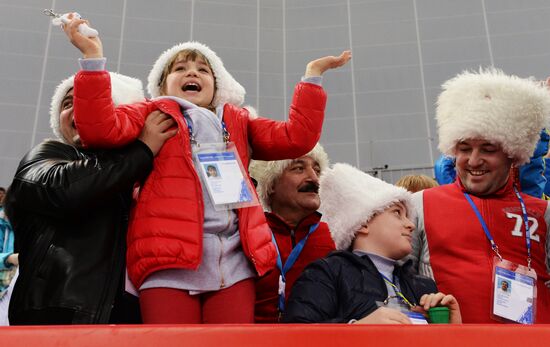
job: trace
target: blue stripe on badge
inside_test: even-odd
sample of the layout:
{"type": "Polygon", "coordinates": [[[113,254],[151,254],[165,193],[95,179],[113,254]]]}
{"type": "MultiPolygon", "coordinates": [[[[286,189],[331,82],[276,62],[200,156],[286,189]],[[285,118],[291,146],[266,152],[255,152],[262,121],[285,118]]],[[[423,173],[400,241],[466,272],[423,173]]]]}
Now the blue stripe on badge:
{"type": "Polygon", "coordinates": [[[212,153],[202,153],[197,155],[199,160],[199,161],[203,162],[208,161],[218,161],[235,160],[235,153],[233,152],[214,152],[212,153]]]}
{"type": "Polygon", "coordinates": [[[509,279],[518,281],[522,283],[534,286],[535,282],[535,279],[529,276],[523,274],[517,273],[513,271],[499,267],[496,267],[496,274],[509,279]]]}

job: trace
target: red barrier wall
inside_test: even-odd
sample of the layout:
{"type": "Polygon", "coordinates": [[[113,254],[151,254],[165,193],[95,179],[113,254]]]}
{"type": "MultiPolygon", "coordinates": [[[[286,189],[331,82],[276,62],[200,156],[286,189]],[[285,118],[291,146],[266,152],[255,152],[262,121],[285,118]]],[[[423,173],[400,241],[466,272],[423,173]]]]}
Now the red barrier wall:
{"type": "Polygon", "coordinates": [[[462,346],[505,347],[550,346],[550,325],[523,326],[513,325],[462,325],[398,326],[320,325],[311,325],[172,325],[168,326],[154,325],[118,326],[54,326],[0,327],[0,346],[7,347],[27,346],[31,347],[68,346],[144,347],[197,346],[227,347],[234,346],[302,346],[380,346],[389,347],[418,346],[425,347],[462,346]]]}

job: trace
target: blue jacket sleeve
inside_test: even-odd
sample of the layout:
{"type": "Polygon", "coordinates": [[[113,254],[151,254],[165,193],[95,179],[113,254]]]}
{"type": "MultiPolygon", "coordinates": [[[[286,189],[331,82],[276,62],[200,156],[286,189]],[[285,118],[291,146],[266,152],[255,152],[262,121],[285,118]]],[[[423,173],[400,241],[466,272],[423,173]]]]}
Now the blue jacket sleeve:
{"type": "Polygon", "coordinates": [[[544,191],[545,196],[550,197],[550,158],[544,158],[545,168],[545,174],[546,182],[545,186],[544,191]]]}
{"type": "Polygon", "coordinates": [[[6,264],[6,258],[12,254],[14,250],[14,235],[13,230],[10,224],[6,219],[0,218],[0,269],[5,269],[13,266],[6,264]]]}
{"type": "Polygon", "coordinates": [[[434,165],[434,170],[436,181],[441,185],[453,183],[456,177],[456,173],[454,161],[453,157],[445,156],[444,155],[437,159],[434,165]]]}
{"type": "Polygon", "coordinates": [[[548,150],[550,136],[544,128],[540,133],[540,138],[533,155],[528,163],[521,166],[519,170],[521,191],[536,198],[542,198],[546,188],[547,180],[545,175],[546,167],[544,158],[548,150]]]}

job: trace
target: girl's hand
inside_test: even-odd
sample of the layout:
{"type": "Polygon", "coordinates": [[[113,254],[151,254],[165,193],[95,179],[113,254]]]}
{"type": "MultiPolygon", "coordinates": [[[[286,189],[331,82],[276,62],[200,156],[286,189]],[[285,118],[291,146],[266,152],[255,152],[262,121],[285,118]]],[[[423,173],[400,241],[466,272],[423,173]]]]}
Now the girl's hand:
{"type": "Polygon", "coordinates": [[[342,52],[341,56],[328,56],[317,59],[312,61],[307,64],[306,71],[304,77],[314,77],[321,76],[326,70],[338,68],[346,64],[351,58],[351,51],[347,50],[342,52]]]}
{"type": "Polygon", "coordinates": [[[460,310],[459,305],[456,299],[453,295],[446,295],[440,292],[436,293],[426,294],[421,297],[419,303],[421,307],[426,313],[430,308],[438,306],[444,306],[449,308],[449,323],[454,324],[458,324],[462,323],[460,310]]]}
{"type": "Polygon", "coordinates": [[[71,20],[69,23],[62,26],[63,30],[69,39],[72,44],[80,50],[84,58],[102,58],[103,56],[102,44],[99,37],[95,37],[91,38],[84,35],[80,33],[78,29],[79,25],[85,23],[89,25],[89,22],[86,20],[74,18],[74,14],[72,13],[67,17],[71,20]]]}

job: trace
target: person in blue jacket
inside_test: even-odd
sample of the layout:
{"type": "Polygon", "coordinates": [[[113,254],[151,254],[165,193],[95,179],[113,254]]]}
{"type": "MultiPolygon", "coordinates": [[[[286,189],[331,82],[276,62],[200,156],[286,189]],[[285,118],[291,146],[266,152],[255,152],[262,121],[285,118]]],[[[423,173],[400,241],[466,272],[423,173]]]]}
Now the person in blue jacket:
{"type": "Polygon", "coordinates": [[[11,290],[10,283],[14,278],[18,263],[18,254],[14,252],[14,233],[10,224],[4,215],[3,204],[3,198],[5,194],[5,189],[0,186],[0,326],[4,325],[8,325],[8,307],[11,294],[11,290]]]}

